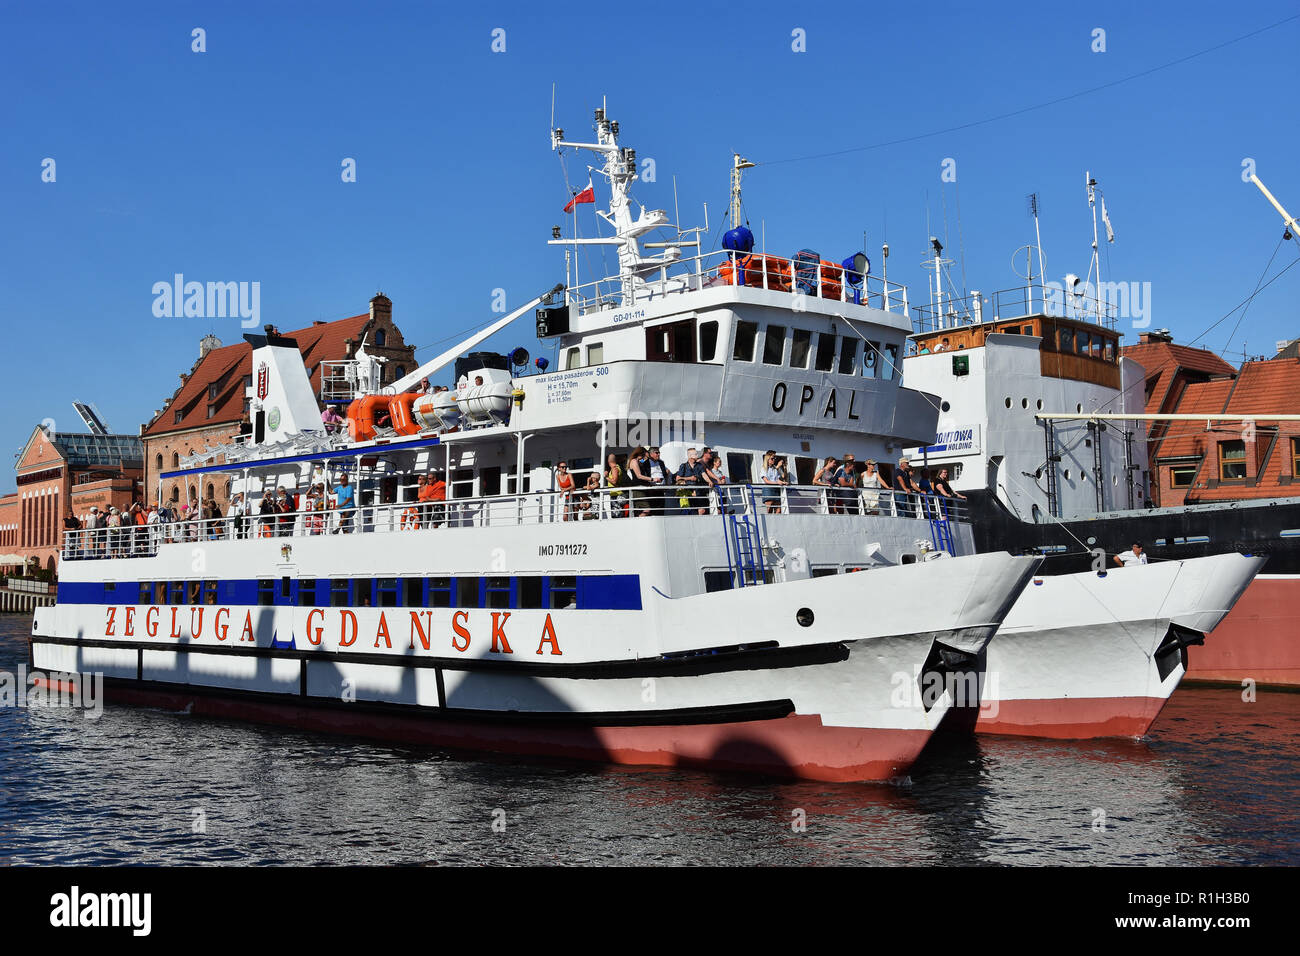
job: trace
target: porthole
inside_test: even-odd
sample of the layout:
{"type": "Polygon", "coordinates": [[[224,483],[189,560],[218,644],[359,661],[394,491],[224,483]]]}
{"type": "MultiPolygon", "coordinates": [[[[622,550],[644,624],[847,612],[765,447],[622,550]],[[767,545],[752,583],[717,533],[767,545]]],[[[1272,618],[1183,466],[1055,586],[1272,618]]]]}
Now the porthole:
{"type": "Polygon", "coordinates": [[[1027,409],[1028,405],[1028,401],[1027,398],[1022,398],[1021,404],[1023,409],[1027,409]]]}
{"type": "Polygon", "coordinates": [[[1095,545],[1097,540],[1094,536],[1091,536],[1086,539],[1086,543],[1090,546],[1095,545]]]}
{"type": "Polygon", "coordinates": [[[1036,402],[1036,409],[1041,411],[1043,407],[1043,402],[1040,398],[1036,402]]]}
{"type": "Polygon", "coordinates": [[[809,627],[813,624],[814,618],[814,614],[810,608],[805,607],[799,609],[796,614],[796,621],[802,627],[809,627]]]}
{"type": "Polygon", "coordinates": [[[1076,413],[1081,413],[1082,409],[1081,403],[1077,404],[1076,405],[1076,413]]]}
{"type": "Polygon", "coordinates": [[[1012,401],[1010,397],[1005,398],[1005,407],[1010,409],[1012,405],[1012,401]]]}
{"type": "Polygon", "coordinates": [[[1064,479],[1068,481],[1071,477],[1069,469],[1064,469],[1063,474],[1064,479]]]}
{"type": "Polygon", "coordinates": [[[942,401],[940,408],[942,412],[946,412],[950,411],[951,407],[950,403],[947,401],[942,401]]]}

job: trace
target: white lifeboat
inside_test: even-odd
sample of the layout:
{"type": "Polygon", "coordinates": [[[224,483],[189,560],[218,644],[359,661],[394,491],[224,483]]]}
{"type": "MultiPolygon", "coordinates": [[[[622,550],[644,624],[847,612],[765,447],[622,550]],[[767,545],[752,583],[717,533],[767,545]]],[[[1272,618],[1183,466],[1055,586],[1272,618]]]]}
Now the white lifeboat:
{"type": "Polygon", "coordinates": [[[422,396],[413,403],[411,410],[412,417],[422,430],[446,431],[458,427],[461,419],[461,412],[457,404],[457,392],[443,390],[422,396]]]}
{"type": "Polygon", "coordinates": [[[460,379],[456,393],[458,408],[467,425],[486,425],[509,421],[513,390],[510,373],[502,369],[483,368],[466,374],[460,379]]]}

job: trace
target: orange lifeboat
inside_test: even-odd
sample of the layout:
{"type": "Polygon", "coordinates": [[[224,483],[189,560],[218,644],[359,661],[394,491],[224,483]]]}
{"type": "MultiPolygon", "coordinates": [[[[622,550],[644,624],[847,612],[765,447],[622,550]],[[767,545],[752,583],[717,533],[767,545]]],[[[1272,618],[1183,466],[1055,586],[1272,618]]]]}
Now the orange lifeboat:
{"type": "Polygon", "coordinates": [[[380,410],[387,412],[392,396],[378,395],[367,395],[356,399],[349,405],[347,412],[347,427],[350,440],[356,442],[368,440],[374,436],[376,420],[380,410]]]}
{"type": "Polygon", "coordinates": [[[396,395],[390,398],[388,405],[391,417],[392,426],[399,435],[415,435],[421,430],[412,413],[412,405],[424,395],[418,392],[410,392],[396,395]]]}
{"type": "Polygon", "coordinates": [[[729,258],[723,262],[718,271],[718,275],[727,285],[741,285],[748,281],[745,269],[746,263],[753,257],[743,256],[737,259],[729,258]]]}
{"type": "Polygon", "coordinates": [[[840,299],[842,294],[842,280],[843,270],[841,266],[827,260],[821,259],[820,263],[821,281],[821,297],[829,299],[840,299]]]}

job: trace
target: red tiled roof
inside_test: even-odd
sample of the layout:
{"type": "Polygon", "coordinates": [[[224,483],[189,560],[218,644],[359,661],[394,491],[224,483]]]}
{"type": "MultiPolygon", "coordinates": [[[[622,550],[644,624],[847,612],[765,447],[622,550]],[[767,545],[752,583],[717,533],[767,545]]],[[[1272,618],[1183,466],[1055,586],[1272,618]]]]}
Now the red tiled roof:
{"type": "MultiPolygon", "coordinates": [[[[1217,442],[1240,437],[1244,433],[1225,422],[1215,433],[1192,429],[1195,423],[1172,423],[1169,437],[1159,445],[1158,459],[1165,460],[1175,457],[1205,455],[1206,459],[1187,497],[1188,502],[1257,499],[1295,495],[1297,484],[1282,484],[1281,477],[1295,478],[1292,451],[1292,439],[1300,436],[1300,426],[1293,422],[1271,423],[1263,422],[1257,425],[1255,442],[1247,445],[1247,467],[1250,480],[1244,484],[1231,482],[1207,488],[1207,480],[1217,479],[1217,442]],[[1267,450],[1271,442],[1273,447],[1261,470],[1258,460],[1267,450]]],[[[1235,381],[1221,380],[1188,384],[1176,409],[1178,413],[1225,415],[1300,414],[1300,358],[1285,358],[1245,363],[1235,381]]]]}
{"type": "MultiPolygon", "coordinates": [[[[244,379],[252,373],[251,347],[246,341],[212,350],[200,359],[190,376],[160,415],[146,426],[143,436],[151,437],[198,427],[235,423],[243,417],[244,379]],[[208,396],[210,386],[216,384],[217,396],[210,400],[208,396]],[[175,422],[175,411],[182,410],[181,422],[175,422]],[[208,416],[209,404],[216,404],[214,415],[208,416]]],[[[370,318],[368,313],[331,322],[317,323],[303,329],[281,334],[296,340],[311,375],[312,389],[318,392],[320,383],[320,362],[345,358],[345,339],[358,339],[370,318]]]]}
{"type": "Polygon", "coordinates": [[[1163,408],[1168,398],[1179,399],[1169,394],[1179,371],[1183,370],[1212,376],[1236,376],[1236,369],[1218,356],[1206,350],[1164,342],[1149,342],[1124,347],[1121,352],[1124,357],[1133,359],[1143,366],[1146,372],[1147,380],[1153,387],[1149,388],[1146,413],[1157,413],[1173,410],[1163,408]]]}

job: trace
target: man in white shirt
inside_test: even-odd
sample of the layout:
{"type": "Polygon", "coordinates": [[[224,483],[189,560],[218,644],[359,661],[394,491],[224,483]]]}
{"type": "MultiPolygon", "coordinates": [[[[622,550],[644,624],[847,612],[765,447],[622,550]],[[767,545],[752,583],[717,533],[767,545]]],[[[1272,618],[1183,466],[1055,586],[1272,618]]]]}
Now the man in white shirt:
{"type": "Polygon", "coordinates": [[[1148,560],[1141,545],[1134,543],[1130,551],[1117,554],[1114,558],[1115,563],[1123,567],[1135,566],[1148,564],[1148,560]]]}

